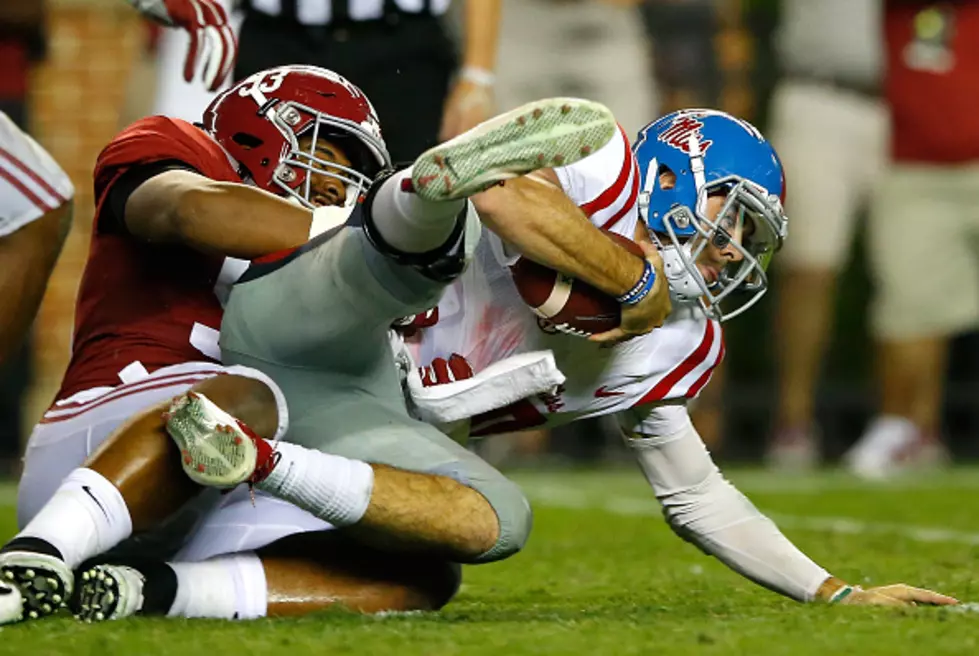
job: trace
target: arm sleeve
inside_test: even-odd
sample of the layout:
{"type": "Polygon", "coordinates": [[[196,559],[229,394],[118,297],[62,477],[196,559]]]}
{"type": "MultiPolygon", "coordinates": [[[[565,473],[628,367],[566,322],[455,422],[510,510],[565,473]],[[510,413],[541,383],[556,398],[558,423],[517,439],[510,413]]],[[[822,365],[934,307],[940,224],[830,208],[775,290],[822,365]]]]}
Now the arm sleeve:
{"type": "Polygon", "coordinates": [[[770,519],[761,514],[748,499],[724,478],[713,461],[682,404],[654,407],[639,424],[629,427],[626,442],[635,455],[642,470],[663,508],[664,516],[675,533],[745,577],[769,589],[800,601],[811,601],[819,587],[830,575],[789,541],[770,519]]]}
{"type": "Polygon", "coordinates": [[[172,170],[186,170],[196,172],[191,166],[175,160],[169,160],[132,167],[122,174],[113,182],[106,193],[106,199],[103,205],[101,219],[98,223],[98,229],[103,232],[128,233],[125,221],[125,208],[130,195],[143,183],[164,172],[172,170]]]}

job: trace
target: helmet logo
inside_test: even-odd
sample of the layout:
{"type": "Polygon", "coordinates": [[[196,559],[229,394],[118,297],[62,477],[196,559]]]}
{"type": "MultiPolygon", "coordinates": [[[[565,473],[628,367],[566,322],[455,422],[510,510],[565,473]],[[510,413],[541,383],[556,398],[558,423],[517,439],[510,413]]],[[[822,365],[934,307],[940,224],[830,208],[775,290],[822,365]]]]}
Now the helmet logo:
{"type": "Polygon", "coordinates": [[[706,153],[713,141],[703,139],[701,131],[705,124],[694,115],[680,113],[675,116],[667,128],[657,136],[657,140],[681,151],[687,155],[691,155],[690,144],[690,136],[693,135],[699,143],[701,155],[706,153]]]}
{"type": "Polygon", "coordinates": [[[242,84],[238,92],[241,97],[246,97],[250,96],[260,105],[264,105],[267,100],[264,94],[272,93],[279,89],[285,80],[287,73],[285,70],[277,70],[273,72],[260,72],[253,75],[246,79],[242,84]]]}

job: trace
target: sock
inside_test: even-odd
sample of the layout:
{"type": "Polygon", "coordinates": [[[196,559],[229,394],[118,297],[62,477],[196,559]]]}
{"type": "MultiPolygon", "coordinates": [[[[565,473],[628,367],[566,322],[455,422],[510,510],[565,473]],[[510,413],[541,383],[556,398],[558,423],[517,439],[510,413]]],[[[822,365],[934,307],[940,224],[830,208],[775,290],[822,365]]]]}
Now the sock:
{"type": "Polygon", "coordinates": [[[260,559],[252,552],[244,552],[193,563],[170,563],[169,567],[175,572],[177,584],[175,597],[167,615],[171,617],[233,619],[252,619],[265,616],[267,611],[267,589],[264,570],[260,559]]]}
{"type": "Polygon", "coordinates": [[[17,538],[35,538],[48,543],[58,550],[66,564],[73,569],[85,560],[105,552],[129,537],[132,532],[132,523],[128,508],[119,490],[101,475],[91,469],[79,468],[71,472],[48,502],[17,536],[17,538]]]}
{"type": "Polygon", "coordinates": [[[337,527],[353,524],[361,519],[369,506],[374,480],[374,472],[370,465],[362,461],[350,459],[313,450],[295,444],[279,442],[276,447],[281,459],[266,479],[256,485],[259,489],[298,506],[337,527]]]}
{"type": "Polygon", "coordinates": [[[405,253],[425,253],[436,249],[447,241],[455,227],[457,218],[465,206],[466,200],[438,202],[428,201],[411,192],[403,191],[403,185],[411,181],[411,167],[396,173],[382,183],[382,187],[374,197],[371,212],[375,227],[385,242],[392,247],[405,253]]]}

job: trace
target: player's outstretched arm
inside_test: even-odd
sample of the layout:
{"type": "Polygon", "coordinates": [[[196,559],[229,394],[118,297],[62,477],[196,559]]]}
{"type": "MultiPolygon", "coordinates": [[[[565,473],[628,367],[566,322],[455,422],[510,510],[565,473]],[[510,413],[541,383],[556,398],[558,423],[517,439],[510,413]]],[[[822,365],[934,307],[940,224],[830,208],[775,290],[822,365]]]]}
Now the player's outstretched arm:
{"type": "Polygon", "coordinates": [[[943,605],[959,603],[954,598],[901,584],[863,590],[834,577],[814,562],[786,538],[770,519],[761,514],[750,501],[723,477],[711,458],[683,406],[662,406],[651,411],[649,417],[626,438],[664,510],[664,514],[672,529],[680,536],[742,575],[771,590],[800,601],[819,601],[861,605],[943,605]]]}
{"type": "MultiPolygon", "coordinates": [[[[473,197],[473,202],[483,223],[523,255],[536,262],[587,283],[615,297],[626,295],[643,279],[647,263],[603,236],[559,186],[552,170],[508,181],[473,197]]],[[[633,311],[621,332],[609,337],[615,339],[647,332],[663,324],[670,311],[669,291],[662,273],[662,266],[657,253],[652,252],[647,255],[651,268],[659,271],[651,289],[639,303],[629,306],[640,311],[636,317],[633,311]]],[[[595,336],[602,342],[610,336],[595,336]]]]}
{"type": "Polygon", "coordinates": [[[278,251],[297,247],[308,240],[312,221],[312,211],[283,200],[265,191],[242,184],[217,182],[188,170],[171,170],[159,174],[140,184],[129,196],[124,209],[124,220],[128,231],[136,237],[152,242],[170,242],[181,243],[203,252],[245,259],[252,259],[278,251]]]}

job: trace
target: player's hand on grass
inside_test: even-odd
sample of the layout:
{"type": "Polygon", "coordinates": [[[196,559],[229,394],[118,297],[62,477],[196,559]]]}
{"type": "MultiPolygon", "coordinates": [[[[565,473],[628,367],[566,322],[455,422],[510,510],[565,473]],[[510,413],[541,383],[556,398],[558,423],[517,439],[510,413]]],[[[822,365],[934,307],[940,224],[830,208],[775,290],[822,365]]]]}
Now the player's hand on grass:
{"type": "Polygon", "coordinates": [[[645,334],[664,324],[672,309],[669,286],[665,276],[662,257],[654,245],[644,242],[638,242],[645,254],[646,258],[653,266],[656,277],[653,287],[647,296],[634,305],[621,305],[621,318],[619,326],[609,331],[591,336],[590,341],[611,345],[635,336],[645,334]]]}
{"type": "Polygon", "coordinates": [[[941,606],[959,604],[957,599],[930,590],[909,586],[905,584],[894,584],[864,589],[859,586],[851,586],[839,579],[830,576],[822,585],[815,596],[819,600],[846,605],[883,606],[911,606],[922,605],[941,606]]]}
{"type": "Polygon", "coordinates": [[[956,599],[930,590],[909,586],[905,584],[893,584],[866,589],[855,587],[848,596],[838,603],[850,605],[891,606],[905,606],[928,605],[935,606],[954,605],[960,602],[956,599]]]}

